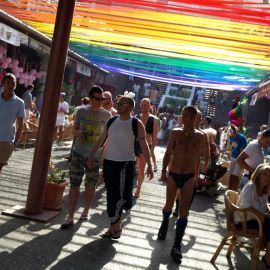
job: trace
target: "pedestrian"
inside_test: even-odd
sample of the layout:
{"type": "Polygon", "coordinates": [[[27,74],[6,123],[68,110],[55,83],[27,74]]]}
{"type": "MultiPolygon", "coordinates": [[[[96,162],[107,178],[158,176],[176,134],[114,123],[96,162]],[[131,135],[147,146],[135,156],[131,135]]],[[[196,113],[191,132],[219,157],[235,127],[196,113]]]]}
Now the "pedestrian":
{"type": "Polygon", "coordinates": [[[26,113],[25,120],[27,121],[31,120],[30,119],[32,107],[33,103],[32,105],[33,100],[32,96],[32,92],[34,88],[34,85],[32,84],[30,84],[26,87],[26,91],[23,93],[22,98],[24,100],[25,108],[25,115],[26,113]]]}
{"type": "Polygon", "coordinates": [[[121,97],[117,103],[117,109],[118,115],[110,119],[102,135],[91,152],[88,161],[89,168],[92,168],[96,152],[107,138],[106,146],[104,152],[103,159],[104,157],[103,168],[104,180],[107,191],[107,209],[110,222],[110,226],[106,232],[100,235],[102,238],[111,238],[115,239],[120,238],[122,231],[122,223],[121,219],[122,211],[131,209],[133,200],[132,193],[135,175],[135,153],[134,144],[135,140],[138,140],[147,164],[147,174],[150,180],[153,178],[153,173],[151,163],[149,148],[147,144],[144,126],[140,120],[132,116],[131,113],[135,106],[135,102],[133,98],[128,95],[121,97]]]}
{"type": "Polygon", "coordinates": [[[157,100],[159,93],[159,87],[155,86],[157,87],[152,87],[150,91],[149,97],[151,104],[156,105],[157,100]]]}
{"type": "Polygon", "coordinates": [[[74,215],[80,192],[80,187],[83,177],[85,176],[84,180],[85,184],[84,203],[84,208],[79,220],[88,220],[88,212],[94,197],[99,177],[99,156],[94,161],[93,165],[90,170],[87,165],[87,161],[89,153],[94,146],[106,125],[106,123],[111,116],[111,115],[108,111],[101,107],[104,99],[103,96],[103,91],[101,87],[97,86],[93,86],[89,92],[90,105],[86,108],[80,108],[76,114],[73,129],[73,135],[76,139],[74,143],[73,150],[71,155],[70,172],[70,188],[68,200],[68,213],[63,224],[61,226],[62,229],[66,229],[70,227],[74,224],[74,215]]]}
{"type": "MultiPolygon", "coordinates": [[[[199,169],[201,150],[205,142],[205,135],[199,130],[195,128],[195,122],[197,115],[197,109],[193,106],[187,106],[183,108],[182,117],[183,128],[173,129],[171,132],[163,161],[162,177],[167,176],[167,181],[166,203],[163,209],[163,220],[158,235],[158,240],[165,240],[168,228],[169,218],[171,214],[178,187],[181,191],[181,202],[179,208],[179,216],[176,222],[176,227],[174,243],[171,252],[171,256],[173,261],[180,264],[182,259],[181,246],[182,239],[184,235],[188,220],[187,220],[190,204],[193,194],[194,186],[198,180],[199,174],[199,169]],[[169,171],[167,175],[167,167],[170,161],[171,158],[171,163],[169,171]]],[[[209,150],[206,146],[203,148],[209,150]]]]}
{"type": "Polygon", "coordinates": [[[133,92],[135,95],[135,102],[138,100],[140,88],[141,88],[140,84],[135,82],[133,86],[132,85],[133,92]]]}
{"type": "MultiPolygon", "coordinates": [[[[74,111],[73,112],[73,121],[74,121],[78,110],[82,108],[88,108],[90,100],[89,101],[89,97],[83,97],[81,100],[81,105],[75,107],[74,111]]],[[[76,139],[76,137],[73,137],[72,143],[69,156],[66,157],[69,163],[71,161],[72,153],[74,145],[74,143],[76,139]]]]}
{"type": "MultiPolygon", "coordinates": [[[[152,158],[154,155],[154,150],[157,143],[158,123],[158,122],[155,116],[149,113],[151,106],[150,99],[148,98],[143,98],[140,103],[140,108],[141,114],[136,115],[136,117],[140,119],[142,122],[145,128],[146,134],[146,140],[149,147],[152,158]]],[[[141,151],[139,151],[137,158],[137,169],[138,167],[137,185],[136,190],[134,196],[139,199],[143,180],[144,180],[145,170],[146,161],[141,151]]],[[[154,172],[158,171],[157,170],[157,166],[155,156],[154,158],[154,172]]]]}
{"type": "Polygon", "coordinates": [[[203,100],[205,99],[205,89],[201,88],[198,90],[197,91],[195,95],[196,96],[196,100],[198,103],[198,104],[203,100]]]}
{"type": "Polygon", "coordinates": [[[144,97],[147,97],[148,98],[150,93],[151,87],[151,83],[149,82],[145,82],[143,86],[144,92],[144,97]]]}
{"type": "Polygon", "coordinates": [[[23,129],[24,120],[25,114],[25,109],[23,100],[16,96],[14,92],[16,87],[16,83],[17,83],[15,75],[11,73],[7,73],[3,78],[1,84],[3,91],[0,95],[0,140],[0,173],[3,166],[6,165],[14,149],[18,143],[22,133],[23,129]],[[17,126],[15,125],[17,120],[17,126]]]}
{"type": "Polygon", "coordinates": [[[237,164],[236,160],[241,152],[244,150],[247,145],[247,141],[245,136],[239,132],[239,128],[233,125],[230,128],[229,133],[231,148],[230,168],[229,189],[237,191],[239,184],[240,168],[239,164],[237,164]]]}
{"type": "MultiPolygon", "coordinates": [[[[268,125],[264,124],[263,123],[260,127],[260,130],[257,136],[258,139],[259,137],[264,130],[268,129],[268,125]]],[[[266,156],[270,154],[270,150],[269,147],[267,147],[263,148],[264,157],[265,156],[266,156]]]]}
{"type": "Polygon", "coordinates": [[[263,148],[270,147],[270,129],[266,129],[260,134],[258,139],[251,141],[243,151],[241,152],[236,161],[239,165],[240,167],[244,169],[244,172],[240,182],[240,189],[244,189],[243,188],[250,178],[256,167],[264,162],[263,148]]]}
{"type": "Polygon", "coordinates": [[[81,103],[80,105],[75,107],[73,114],[74,119],[73,120],[75,119],[77,112],[80,108],[88,108],[90,100],[89,101],[89,97],[84,97],[81,99],[81,103]]]}
{"type": "Polygon", "coordinates": [[[68,103],[64,100],[66,94],[63,91],[60,95],[58,108],[57,115],[55,130],[55,140],[57,140],[57,144],[62,145],[63,141],[63,135],[65,123],[65,116],[68,112],[69,107],[68,103]]]}

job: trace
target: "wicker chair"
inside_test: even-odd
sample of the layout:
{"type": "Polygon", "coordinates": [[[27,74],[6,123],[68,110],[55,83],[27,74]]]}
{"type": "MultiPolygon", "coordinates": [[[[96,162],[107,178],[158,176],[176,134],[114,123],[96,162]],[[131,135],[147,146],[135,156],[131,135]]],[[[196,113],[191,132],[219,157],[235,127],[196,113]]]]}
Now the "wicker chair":
{"type": "Polygon", "coordinates": [[[225,207],[227,223],[227,231],[219,246],[211,259],[211,263],[215,264],[214,263],[220,252],[223,249],[224,245],[229,245],[226,256],[229,258],[235,246],[246,248],[251,255],[251,264],[250,269],[255,270],[259,256],[260,250],[264,250],[264,239],[262,223],[260,219],[256,213],[249,209],[241,209],[236,205],[239,195],[236,191],[228,190],[225,194],[225,207]],[[247,215],[252,216],[258,222],[259,228],[258,230],[253,230],[247,229],[247,215]],[[242,228],[240,228],[234,224],[234,220],[233,217],[235,212],[239,216],[242,222],[242,228]]]}

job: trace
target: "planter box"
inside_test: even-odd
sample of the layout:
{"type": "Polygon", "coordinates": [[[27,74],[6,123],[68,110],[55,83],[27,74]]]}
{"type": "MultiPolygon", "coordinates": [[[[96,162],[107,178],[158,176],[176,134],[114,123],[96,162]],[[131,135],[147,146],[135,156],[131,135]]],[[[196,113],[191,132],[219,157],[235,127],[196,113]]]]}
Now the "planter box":
{"type": "Polygon", "coordinates": [[[51,209],[54,210],[58,210],[62,208],[63,204],[63,195],[65,188],[69,183],[67,181],[59,184],[55,183],[46,183],[44,198],[43,203],[43,208],[51,209]]]}

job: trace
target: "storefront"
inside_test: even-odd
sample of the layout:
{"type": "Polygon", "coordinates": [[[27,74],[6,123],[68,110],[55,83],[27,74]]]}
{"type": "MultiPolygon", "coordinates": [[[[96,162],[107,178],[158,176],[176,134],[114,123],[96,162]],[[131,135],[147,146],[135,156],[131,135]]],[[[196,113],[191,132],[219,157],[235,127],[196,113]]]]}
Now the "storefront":
{"type": "MultiPolygon", "coordinates": [[[[34,84],[34,88],[33,95],[36,97],[38,110],[40,110],[42,103],[50,51],[51,43],[51,39],[32,28],[24,24],[15,18],[1,11],[0,12],[0,81],[6,72],[12,72],[16,77],[18,82],[16,92],[20,97],[23,93],[27,85],[34,84]]],[[[76,100],[76,96],[81,96],[81,92],[87,87],[88,91],[91,84],[95,84],[96,78],[102,82],[107,73],[91,63],[86,59],[75,53],[69,50],[66,65],[63,84],[63,91],[67,94],[66,98],[70,104],[74,100],[73,104],[76,105],[81,102],[76,100]]]]}
{"type": "Polygon", "coordinates": [[[248,93],[249,101],[246,118],[246,125],[250,133],[254,136],[256,135],[258,131],[260,126],[263,124],[268,124],[269,127],[270,125],[270,80],[267,80],[267,81],[259,85],[258,88],[253,90],[252,92],[248,93]]]}

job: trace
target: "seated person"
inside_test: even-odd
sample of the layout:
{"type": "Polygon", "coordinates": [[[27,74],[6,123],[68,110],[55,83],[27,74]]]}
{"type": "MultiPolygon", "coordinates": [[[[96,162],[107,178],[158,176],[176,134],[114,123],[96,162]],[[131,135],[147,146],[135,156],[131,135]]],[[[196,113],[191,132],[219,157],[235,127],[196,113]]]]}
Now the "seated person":
{"type": "MultiPolygon", "coordinates": [[[[236,205],[240,208],[250,210],[258,215],[260,219],[263,224],[263,228],[266,242],[266,253],[263,257],[262,260],[268,269],[270,266],[270,216],[266,213],[269,209],[267,208],[268,198],[268,193],[270,189],[270,164],[260,164],[256,169],[252,175],[250,180],[245,186],[241,192],[238,200],[236,205]]],[[[253,217],[248,215],[247,218],[247,229],[258,229],[258,223],[253,217]]],[[[234,221],[238,227],[242,227],[242,223],[240,217],[235,213],[234,217],[234,221]]]]}
{"type": "Polygon", "coordinates": [[[217,133],[215,129],[211,128],[208,128],[203,130],[206,134],[208,139],[210,150],[210,161],[208,164],[208,168],[206,172],[207,178],[212,180],[216,180],[214,178],[216,167],[217,161],[219,157],[219,151],[218,147],[215,142],[216,134],[217,133]]]}

